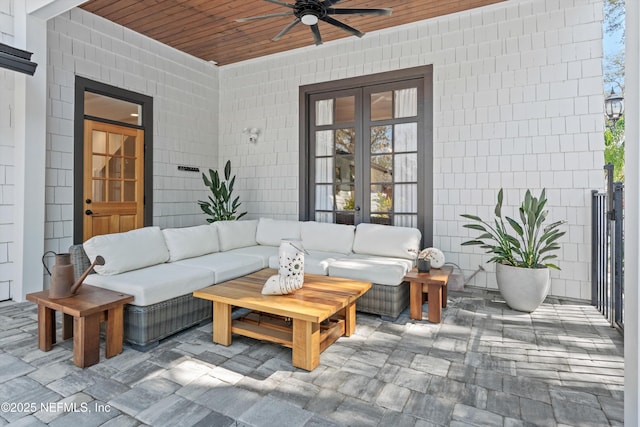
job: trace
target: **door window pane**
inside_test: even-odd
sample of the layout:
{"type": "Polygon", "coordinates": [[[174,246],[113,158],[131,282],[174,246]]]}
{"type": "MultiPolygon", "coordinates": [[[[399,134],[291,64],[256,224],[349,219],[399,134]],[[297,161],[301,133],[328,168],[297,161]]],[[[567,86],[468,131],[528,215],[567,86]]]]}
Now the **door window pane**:
{"type": "Polygon", "coordinates": [[[387,90],[386,92],[374,93],[371,94],[371,103],[370,107],[371,113],[371,121],[384,120],[391,119],[393,111],[392,106],[392,92],[387,90]]]}
{"type": "Polygon", "coordinates": [[[133,202],[136,200],[135,195],[135,181],[125,181],[124,184],[124,201],[129,202],[133,202]]]}
{"type": "Polygon", "coordinates": [[[351,122],[355,121],[355,96],[350,96],[348,97],[336,98],[336,104],[335,123],[342,123],[351,122]]]}
{"type": "Polygon", "coordinates": [[[335,149],[336,154],[347,154],[345,153],[353,154],[355,151],[355,129],[351,128],[344,129],[340,129],[336,130],[336,134],[335,149]]]}
{"type": "Polygon", "coordinates": [[[354,225],[355,223],[355,217],[353,212],[336,212],[335,217],[335,223],[338,224],[354,225]]]}
{"type": "Polygon", "coordinates": [[[121,178],[121,160],[122,159],[113,157],[108,160],[109,169],[108,171],[109,175],[109,178],[121,178]]]}
{"type": "Polygon", "coordinates": [[[394,109],[394,117],[396,118],[413,117],[417,115],[417,88],[408,88],[408,89],[395,90],[394,109]]]}
{"type": "Polygon", "coordinates": [[[334,130],[328,130],[326,131],[316,131],[316,156],[329,156],[333,155],[334,145],[334,130]]]}
{"type": "Polygon", "coordinates": [[[124,168],[123,169],[123,174],[125,179],[135,179],[135,161],[134,159],[125,158],[123,161],[124,168]]]}
{"type": "Polygon", "coordinates": [[[409,154],[399,154],[395,156],[394,163],[394,169],[396,172],[396,176],[395,178],[396,182],[413,182],[417,181],[417,153],[411,153],[409,154]]]}
{"type": "Polygon", "coordinates": [[[120,134],[109,133],[109,154],[115,156],[121,156],[122,154],[122,135],[120,134]]]}
{"type": "Polygon", "coordinates": [[[410,227],[417,228],[418,225],[417,220],[417,215],[394,215],[394,220],[393,222],[395,226],[410,227]]]}
{"type": "Polygon", "coordinates": [[[107,151],[106,146],[107,136],[106,132],[93,130],[92,133],[93,153],[99,153],[106,154],[107,151]]]}
{"type": "Polygon", "coordinates": [[[326,100],[320,100],[316,101],[316,124],[317,126],[333,124],[333,99],[328,99],[326,100]]]}
{"type": "Polygon", "coordinates": [[[372,154],[381,153],[390,153],[393,151],[392,142],[392,126],[391,125],[387,126],[372,126],[370,139],[371,151],[372,154]]]}
{"type": "Polygon", "coordinates": [[[350,184],[337,184],[336,187],[335,200],[336,198],[336,210],[354,210],[355,206],[355,189],[354,185],[350,184]]]}
{"type": "Polygon", "coordinates": [[[92,157],[92,176],[95,178],[106,178],[106,156],[100,155],[95,155],[95,153],[92,157]]]}
{"type": "Polygon", "coordinates": [[[121,181],[110,181],[112,180],[108,181],[108,185],[109,201],[121,201],[121,181]]]}
{"type": "Polygon", "coordinates": [[[394,146],[395,152],[402,152],[417,151],[417,123],[412,123],[398,124],[394,126],[394,146]]]}
{"type": "Polygon", "coordinates": [[[334,170],[333,165],[333,160],[332,156],[327,158],[316,158],[316,183],[332,183],[334,170]]]}
{"type": "Polygon", "coordinates": [[[376,155],[371,157],[371,183],[380,182],[392,182],[393,178],[392,161],[393,155],[376,155]]]}
{"type": "Polygon", "coordinates": [[[349,183],[355,181],[355,161],[353,155],[339,155],[341,156],[336,156],[335,181],[341,183],[349,183]]]}
{"type": "Polygon", "coordinates": [[[315,206],[317,210],[333,210],[333,204],[332,202],[333,198],[332,185],[316,185],[316,195],[315,206]]]}
{"type": "Polygon", "coordinates": [[[318,222],[329,223],[333,223],[333,213],[331,212],[316,212],[315,216],[315,220],[318,222]]]}
{"type": "Polygon", "coordinates": [[[141,125],[142,121],[142,109],[140,104],[133,103],[119,99],[86,91],[84,93],[84,109],[85,115],[136,125],[141,125]]]}
{"type": "Polygon", "coordinates": [[[371,213],[380,213],[391,212],[393,208],[392,185],[388,184],[376,184],[371,186],[370,198],[371,206],[371,213]]]}
{"type": "Polygon", "coordinates": [[[394,187],[395,191],[394,208],[394,212],[407,213],[417,212],[417,184],[396,184],[394,187]]]}
{"type": "Polygon", "coordinates": [[[104,202],[105,200],[105,193],[106,181],[102,180],[93,180],[93,194],[92,201],[95,202],[104,202]]]}
{"type": "Polygon", "coordinates": [[[127,136],[124,141],[124,155],[127,156],[131,157],[135,156],[135,146],[136,138],[133,136],[127,136]]]}

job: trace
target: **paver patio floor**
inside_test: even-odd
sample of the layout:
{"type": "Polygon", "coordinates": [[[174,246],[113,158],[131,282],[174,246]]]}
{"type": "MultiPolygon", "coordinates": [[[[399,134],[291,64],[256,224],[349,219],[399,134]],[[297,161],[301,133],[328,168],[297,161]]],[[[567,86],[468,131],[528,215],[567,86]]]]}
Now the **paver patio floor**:
{"type": "Polygon", "coordinates": [[[610,326],[594,307],[578,302],[550,298],[532,315],[510,310],[496,292],[471,289],[450,293],[442,324],[410,320],[407,309],[395,322],[358,312],[356,335],[341,338],[321,355],[321,365],[311,373],[291,367],[291,351],[276,345],[236,336],[230,348],[212,343],[210,322],[169,338],[148,352],[139,352],[125,345],[122,355],[104,360],[104,342],[99,364],[83,370],[72,364],[72,343],[59,343],[47,354],[37,349],[37,316],[35,303],[0,302],[0,425],[109,426],[151,425],[156,426],[420,426],[518,426],[541,425],[606,426],[623,424],[623,340],[621,334],[610,326]]]}

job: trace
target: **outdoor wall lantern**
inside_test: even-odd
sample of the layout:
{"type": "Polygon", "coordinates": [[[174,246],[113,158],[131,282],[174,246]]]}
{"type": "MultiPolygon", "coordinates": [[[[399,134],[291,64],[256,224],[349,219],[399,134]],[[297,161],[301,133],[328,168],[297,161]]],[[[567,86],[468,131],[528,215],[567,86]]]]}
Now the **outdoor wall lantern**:
{"type": "Polygon", "coordinates": [[[248,135],[249,139],[249,141],[253,143],[257,142],[258,135],[260,134],[260,129],[256,128],[244,128],[242,132],[243,134],[248,135]]]}
{"type": "Polygon", "coordinates": [[[613,122],[613,127],[615,127],[616,122],[622,117],[624,110],[624,99],[622,95],[615,93],[613,87],[609,96],[605,100],[605,113],[608,119],[613,122]]]}

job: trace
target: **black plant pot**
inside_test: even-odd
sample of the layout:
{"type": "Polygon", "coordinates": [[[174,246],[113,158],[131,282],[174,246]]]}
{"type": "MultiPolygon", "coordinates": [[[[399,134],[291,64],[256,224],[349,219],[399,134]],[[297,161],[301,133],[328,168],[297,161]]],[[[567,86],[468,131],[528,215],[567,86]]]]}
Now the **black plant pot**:
{"type": "Polygon", "coordinates": [[[429,272],[431,267],[430,262],[430,260],[426,259],[419,259],[418,258],[417,263],[418,272],[424,273],[429,272]]]}

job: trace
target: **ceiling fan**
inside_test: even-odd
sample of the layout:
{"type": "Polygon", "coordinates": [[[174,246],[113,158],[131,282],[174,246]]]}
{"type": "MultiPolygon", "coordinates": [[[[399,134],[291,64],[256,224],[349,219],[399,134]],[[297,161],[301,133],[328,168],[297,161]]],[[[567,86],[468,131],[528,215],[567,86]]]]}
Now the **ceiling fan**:
{"type": "Polygon", "coordinates": [[[320,20],[337,27],[358,37],[364,36],[364,33],[350,26],[331,17],[330,15],[360,15],[383,16],[391,15],[393,9],[389,8],[361,9],[363,8],[333,8],[333,6],[341,0],[296,0],[295,4],[291,4],[275,0],[262,0],[291,9],[290,11],[244,18],[236,19],[237,22],[245,22],[268,18],[287,16],[293,16],[294,20],[280,31],[271,41],[276,41],[280,39],[294,27],[301,22],[310,27],[316,45],[322,44],[322,40],[318,26],[318,21],[320,20]]]}

